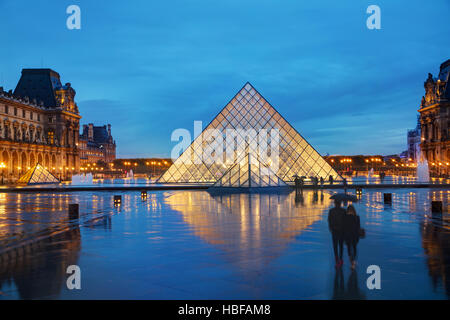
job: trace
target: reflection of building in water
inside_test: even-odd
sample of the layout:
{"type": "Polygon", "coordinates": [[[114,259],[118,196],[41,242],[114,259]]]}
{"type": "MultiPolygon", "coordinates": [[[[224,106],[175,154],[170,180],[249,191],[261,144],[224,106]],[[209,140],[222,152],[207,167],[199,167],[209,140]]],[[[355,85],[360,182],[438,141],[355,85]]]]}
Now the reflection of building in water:
{"type": "MultiPolygon", "coordinates": [[[[42,229],[49,225],[65,225],[67,222],[67,208],[70,202],[76,199],[73,195],[65,193],[58,194],[48,193],[0,193],[0,253],[5,246],[2,244],[11,240],[15,242],[20,241],[25,241],[30,237],[35,236],[39,236],[42,229]]],[[[91,203],[90,201],[90,210],[97,210],[98,202],[94,195],[91,203]]]]}
{"type": "Polygon", "coordinates": [[[92,229],[98,229],[111,230],[112,226],[112,223],[111,216],[107,215],[105,215],[90,220],[83,225],[86,227],[92,229]]]}
{"type": "Polygon", "coordinates": [[[303,193],[303,206],[298,206],[295,202],[295,192],[288,194],[228,194],[220,196],[212,196],[206,192],[178,192],[167,198],[168,204],[174,209],[181,213],[184,221],[192,226],[194,233],[209,244],[216,245],[227,253],[226,257],[234,263],[245,265],[246,268],[260,268],[266,263],[280,255],[285,246],[303,231],[322,218],[323,211],[330,207],[329,195],[321,196],[311,191],[303,193]]]}
{"type": "Polygon", "coordinates": [[[432,279],[433,285],[436,288],[441,283],[448,297],[450,297],[450,230],[434,223],[435,222],[426,221],[421,224],[422,238],[422,245],[426,254],[429,273],[432,279]]]}
{"type": "Polygon", "coordinates": [[[77,264],[79,252],[81,247],[81,240],[79,227],[27,245],[4,254],[0,256],[0,291],[7,292],[16,287],[20,298],[27,299],[57,298],[65,284],[67,278],[66,269],[69,265],[77,264]]]}

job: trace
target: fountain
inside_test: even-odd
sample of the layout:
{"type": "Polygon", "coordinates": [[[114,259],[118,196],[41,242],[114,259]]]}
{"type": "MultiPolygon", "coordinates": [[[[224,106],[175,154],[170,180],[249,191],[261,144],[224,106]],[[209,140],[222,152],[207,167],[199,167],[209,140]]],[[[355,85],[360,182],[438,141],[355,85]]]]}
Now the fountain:
{"type": "Polygon", "coordinates": [[[417,168],[416,173],[417,181],[420,182],[428,183],[430,180],[429,169],[427,160],[423,155],[421,151],[420,146],[417,142],[416,144],[416,155],[417,168]]]}
{"type": "Polygon", "coordinates": [[[132,169],[129,169],[131,170],[127,172],[126,177],[128,179],[129,179],[133,180],[134,178],[134,174],[132,169]]]}
{"type": "Polygon", "coordinates": [[[72,176],[72,185],[92,185],[93,183],[93,177],[92,173],[89,173],[85,174],[77,174],[72,176]]]}
{"type": "Polygon", "coordinates": [[[368,173],[368,177],[370,178],[374,176],[374,170],[375,169],[371,168],[368,173]]]}
{"type": "Polygon", "coordinates": [[[426,158],[423,162],[422,159],[417,165],[417,178],[418,182],[427,182],[427,184],[430,180],[428,164],[426,158]]]}

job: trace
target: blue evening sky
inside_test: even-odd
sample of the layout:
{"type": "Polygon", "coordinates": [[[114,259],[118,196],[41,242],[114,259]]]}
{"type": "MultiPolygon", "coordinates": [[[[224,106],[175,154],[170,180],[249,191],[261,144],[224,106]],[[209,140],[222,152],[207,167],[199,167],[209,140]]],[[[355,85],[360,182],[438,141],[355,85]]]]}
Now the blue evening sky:
{"type": "Polygon", "coordinates": [[[325,1],[236,0],[108,1],[44,0],[40,1],[0,0],[1,49],[0,54],[0,86],[14,90],[22,68],[49,67],[60,73],[63,83],[70,82],[77,92],[76,100],[83,118],[82,123],[111,124],[120,157],[169,156],[174,143],[170,141],[171,132],[178,127],[193,130],[193,120],[201,120],[207,124],[246,81],[250,81],[321,154],[393,154],[406,150],[406,129],[414,127],[427,73],[436,74],[441,63],[450,57],[450,0],[421,1],[415,0],[363,1],[359,0],[325,1]],[[66,25],[66,7],[74,3],[81,7],[82,30],[67,30],[66,25]],[[366,25],[366,9],[371,3],[381,7],[381,30],[367,30],[366,25]]]}

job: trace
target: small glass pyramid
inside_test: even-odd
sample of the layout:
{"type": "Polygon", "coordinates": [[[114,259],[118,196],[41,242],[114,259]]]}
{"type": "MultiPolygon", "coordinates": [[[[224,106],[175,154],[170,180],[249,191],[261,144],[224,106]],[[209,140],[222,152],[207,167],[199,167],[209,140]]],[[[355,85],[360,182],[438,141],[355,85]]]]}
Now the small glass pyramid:
{"type": "Polygon", "coordinates": [[[52,174],[45,168],[39,164],[36,164],[36,165],[26,172],[23,176],[19,178],[18,183],[21,184],[33,185],[36,184],[50,184],[59,183],[60,181],[52,174]]]}
{"type": "Polygon", "coordinates": [[[246,83],[243,87],[190,145],[175,161],[163,175],[159,178],[158,182],[165,183],[211,183],[217,186],[227,186],[240,187],[281,185],[293,180],[294,175],[301,176],[323,178],[327,180],[331,175],[335,181],[341,177],[321,156],[262,96],[250,83],[246,83]],[[259,175],[259,167],[264,166],[256,157],[248,154],[257,154],[261,147],[257,139],[245,142],[248,137],[238,137],[245,145],[244,156],[240,155],[233,158],[239,160],[231,163],[222,159],[212,161],[204,152],[205,148],[204,143],[216,138],[211,136],[212,129],[218,130],[223,134],[224,148],[224,155],[228,146],[226,136],[227,129],[231,129],[244,131],[253,129],[257,131],[264,130],[268,132],[273,129],[278,130],[279,136],[278,168],[268,176],[272,179],[259,175]],[[250,165],[250,169],[243,169],[248,162],[256,164],[250,165]],[[200,158],[200,162],[194,162],[195,157],[200,158]],[[250,179],[248,179],[248,173],[251,173],[250,179]],[[279,179],[272,180],[275,176],[279,179]]]}

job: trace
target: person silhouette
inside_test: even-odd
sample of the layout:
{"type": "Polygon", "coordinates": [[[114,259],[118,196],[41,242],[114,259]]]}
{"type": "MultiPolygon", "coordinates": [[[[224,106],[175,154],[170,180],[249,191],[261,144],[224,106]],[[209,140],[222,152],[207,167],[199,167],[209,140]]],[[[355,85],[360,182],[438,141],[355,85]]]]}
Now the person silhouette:
{"type": "Polygon", "coordinates": [[[343,218],[343,235],[345,243],[347,248],[352,270],[354,270],[356,266],[357,246],[360,236],[360,217],[356,213],[356,211],[353,205],[349,205],[343,218]]]}
{"type": "Polygon", "coordinates": [[[343,234],[343,220],[346,213],[345,209],[341,208],[341,200],[335,200],[335,206],[329,210],[328,219],[328,224],[332,237],[333,247],[336,264],[336,268],[340,268],[343,264],[342,256],[343,254],[343,241],[344,243],[343,234]]]}

